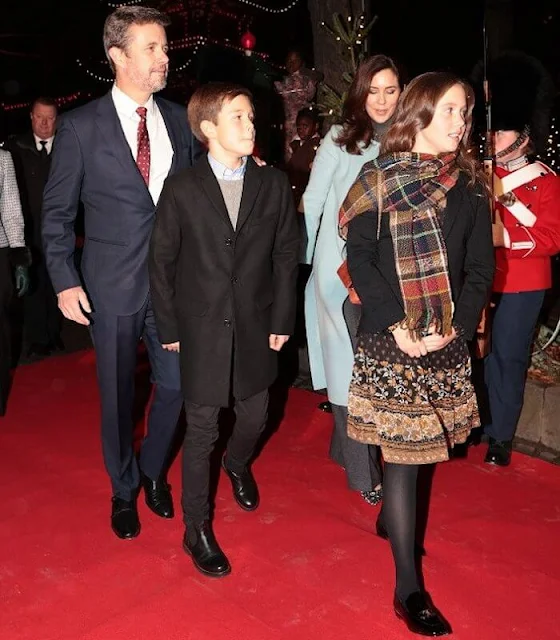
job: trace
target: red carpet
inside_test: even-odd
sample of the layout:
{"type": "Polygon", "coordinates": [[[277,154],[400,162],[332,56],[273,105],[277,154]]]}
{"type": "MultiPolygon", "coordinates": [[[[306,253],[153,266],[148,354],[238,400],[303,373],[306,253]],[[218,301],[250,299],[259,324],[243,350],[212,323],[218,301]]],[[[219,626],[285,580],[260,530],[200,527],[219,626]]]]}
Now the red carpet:
{"type": "MultiPolygon", "coordinates": [[[[218,490],[215,530],[234,567],[232,575],[219,581],[205,578],[196,572],[181,548],[181,520],[161,521],[141,503],[142,534],[134,541],[118,541],[109,528],[110,491],[100,455],[97,397],[93,353],[82,352],[17,369],[8,416],[0,421],[0,442],[3,506],[0,518],[0,640],[289,640],[388,640],[412,637],[392,613],[393,570],[388,544],[371,534],[377,511],[346,489],[342,471],[326,458],[331,417],[316,410],[318,395],[292,389],[283,423],[253,467],[263,495],[259,511],[248,514],[236,508],[223,475],[218,490]]],[[[560,584],[560,468],[515,453],[510,469],[500,470],[483,465],[481,446],[462,460],[440,465],[435,475],[423,571],[433,598],[453,624],[455,638],[463,640],[549,639],[560,637],[554,618],[560,584]]],[[[176,461],[170,475],[177,506],[180,489],[179,465],[176,461]]]]}

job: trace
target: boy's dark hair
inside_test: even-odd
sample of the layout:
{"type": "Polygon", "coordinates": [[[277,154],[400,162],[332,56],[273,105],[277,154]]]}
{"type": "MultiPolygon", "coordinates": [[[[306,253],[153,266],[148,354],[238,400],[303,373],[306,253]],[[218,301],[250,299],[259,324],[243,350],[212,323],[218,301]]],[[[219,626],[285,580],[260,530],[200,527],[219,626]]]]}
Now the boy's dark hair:
{"type": "Polygon", "coordinates": [[[304,108],[299,111],[296,118],[296,122],[301,118],[306,118],[310,120],[315,124],[319,124],[319,116],[318,112],[314,109],[308,108],[304,108]]]}
{"type": "Polygon", "coordinates": [[[225,103],[229,103],[237,97],[241,95],[245,96],[252,102],[252,93],[246,88],[241,85],[227,82],[214,82],[199,87],[193,94],[189,102],[187,110],[189,123],[194,136],[201,142],[205,144],[209,142],[199,126],[205,120],[217,124],[217,118],[225,103]]]}
{"type": "Polygon", "coordinates": [[[170,25],[171,22],[167,15],[156,9],[147,7],[135,6],[125,6],[117,9],[110,14],[105,21],[103,33],[103,42],[105,53],[112,71],[115,72],[114,64],[109,55],[109,50],[114,47],[124,50],[128,47],[130,37],[129,32],[129,28],[134,25],[158,24],[164,28],[170,25]]]}

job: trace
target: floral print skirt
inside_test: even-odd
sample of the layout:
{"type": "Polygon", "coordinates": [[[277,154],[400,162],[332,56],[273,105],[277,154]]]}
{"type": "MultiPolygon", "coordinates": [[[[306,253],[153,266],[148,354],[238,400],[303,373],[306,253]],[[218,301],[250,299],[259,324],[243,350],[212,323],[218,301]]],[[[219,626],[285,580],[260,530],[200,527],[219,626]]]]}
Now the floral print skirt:
{"type": "Polygon", "coordinates": [[[385,462],[404,464],[427,464],[449,459],[449,448],[465,442],[472,428],[480,425],[477,403],[471,379],[471,363],[466,341],[461,338],[455,339],[443,349],[418,358],[411,358],[399,349],[390,333],[366,334],[359,337],[349,394],[348,413],[348,435],[357,441],[380,446],[385,462]]]}

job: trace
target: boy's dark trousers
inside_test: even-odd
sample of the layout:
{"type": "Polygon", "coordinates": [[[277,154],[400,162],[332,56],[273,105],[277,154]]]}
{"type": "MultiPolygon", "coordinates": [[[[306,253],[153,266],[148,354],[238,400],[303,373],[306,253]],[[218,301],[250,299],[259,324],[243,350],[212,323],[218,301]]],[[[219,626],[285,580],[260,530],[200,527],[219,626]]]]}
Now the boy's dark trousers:
{"type": "MultiPolygon", "coordinates": [[[[185,525],[201,524],[204,520],[209,520],[210,508],[209,501],[210,479],[210,457],[218,436],[218,418],[221,407],[215,406],[200,405],[186,401],[185,406],[187,427],[183,445],[182,472],[182,482],[183,486],[182,503],[185,525]]],[[[228,442],[225,463],[227,469],[240,474],[248,465],[267,422],[269,394],[268,389],[248,398],[235,401],[236,420],[231,437],[228,442]]]]}

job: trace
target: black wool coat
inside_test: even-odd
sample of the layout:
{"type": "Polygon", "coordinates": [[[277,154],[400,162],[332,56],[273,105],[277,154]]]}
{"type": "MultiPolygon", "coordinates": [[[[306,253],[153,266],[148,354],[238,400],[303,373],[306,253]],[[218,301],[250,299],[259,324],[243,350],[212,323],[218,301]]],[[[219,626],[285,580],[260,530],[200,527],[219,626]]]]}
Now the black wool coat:
{"type": "Polygon", "coordinates": [[[233,229],[219,185],[205,155],[192,168],[181,171],[167,179],[158,204],[149,255],[150,288],[159,338],[163,344],[180,341],[182,387],[186,400],[202,405],[223,406],[228,404],[231,391],[237,399],[247,398],[269,387],[277,376],[277,353],[269,348],[269,334],[290,335],[294,330],[299,240],[298,224],[288,179],[282,172],[270,167],[258,168],[252,159],[248,159],[237,226],[233,229]]]}
{"type": "MultiPolygon", "coordinates": [[[[463,328],[465,339],[473,339],[484,306],[488,300],[493,280],[495,264],[489,201],[481,186],[469,186],[466,174],[461,174],[456,185],[447,193],[447,203],[443,214],[442,231],[447,251],[449,275],[454,305],[453,323],[463,328]]],[[[388,215],[383,215],[380,228],[379,241],[377,237],[378,220],[376,212],[370,211],[358,216],[351,221],[348,228],[347,249],[348,265],[353,284],[362,302],[362,312],[359,333],[378,333],[404,318],[404,305],[397,275],[388,215]]]]}

